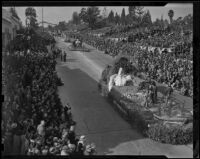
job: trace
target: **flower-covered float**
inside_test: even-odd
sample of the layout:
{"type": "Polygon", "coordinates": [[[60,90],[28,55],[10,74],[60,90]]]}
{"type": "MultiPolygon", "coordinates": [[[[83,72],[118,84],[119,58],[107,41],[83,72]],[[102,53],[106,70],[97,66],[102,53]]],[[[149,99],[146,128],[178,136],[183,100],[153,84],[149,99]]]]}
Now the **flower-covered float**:
{"type": "MultiPolygon", "coordinates": [[[[193,135],[193,116],[192,111],[187,109],[188,103],[184,103],[177,93],[174,92],[172,88],[158,83],[147,77],[142,73],[138,72],[136,67],[132,65],[126,57],[117,58],[112,66],[107,66],[103,72],[102,71],[102,76],[99,82],[98,87],[102,95],[106,97],[112,104],[115,109],[127,120],[128,120],[133,127],[138,129],[143,135],[147,136],[153,140],[165,143],[178,144],[187,144],[192,143],[193,135]]],[[[188,104],[192,105],[192,101],[188,104]]]]}

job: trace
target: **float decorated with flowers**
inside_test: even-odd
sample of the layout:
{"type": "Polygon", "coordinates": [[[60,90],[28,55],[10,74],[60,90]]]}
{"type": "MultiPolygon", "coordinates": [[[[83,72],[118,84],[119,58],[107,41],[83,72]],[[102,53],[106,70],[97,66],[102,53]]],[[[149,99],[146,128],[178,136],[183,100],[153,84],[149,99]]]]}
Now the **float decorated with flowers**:
{"type": "Polygon", "coordinates": [[[187,109],[188,102],[192,99],[185,100],[186,102],[181,101],[179,95],[169,86],[163,85],[165,84],[160,84],[144,75],[144,74],[138,71],[136,66],[135,66],[125,57],[120,57],[115,60],[113,65],[106,67],[102,74],[101,80],[99,82],[98,86],[100,91],[103,96],[106,96],[113,106],[125,119],[129,121],[132,126],[137,127],[144,136],[147,136],[152,139],[163,143],[178,144],[188,144],[192,142],[193,135],[193,115],[191,111],[187,109]]]}

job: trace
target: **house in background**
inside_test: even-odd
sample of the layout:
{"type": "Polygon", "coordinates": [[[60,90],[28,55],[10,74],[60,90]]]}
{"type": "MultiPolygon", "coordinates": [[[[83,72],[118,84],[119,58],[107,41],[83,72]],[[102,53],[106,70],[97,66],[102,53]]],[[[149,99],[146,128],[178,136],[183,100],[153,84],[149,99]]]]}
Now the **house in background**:
{"type": "Polygon", "coordinates": [[[2,9],[2,50],[5,50],[6,47],[9,42],[14,39],[14,37],[18,34],[15,32],[21,28],[22,24],[20,20],[20,19],[17,18],[11,15],[13,14],[9,13],[11,12],[3,8],[2,9]]]}

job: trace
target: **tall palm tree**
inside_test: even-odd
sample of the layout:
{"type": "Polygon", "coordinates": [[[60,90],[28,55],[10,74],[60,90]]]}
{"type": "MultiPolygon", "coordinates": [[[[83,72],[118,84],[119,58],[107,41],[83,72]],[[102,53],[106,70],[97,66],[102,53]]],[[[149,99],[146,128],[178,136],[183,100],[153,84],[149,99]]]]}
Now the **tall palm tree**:
{"type": "Polygon", "coordinates": [[[173,10],[169,10],[168,14],[170,21],[171,25],[172,24],[174,13],[174,11],[173,10]]]}
{"type": "Polygon", "coordinates": [[[33,8],[32,7],[28,7],[27,9],[26,7],[25,13],[26,19],[29,19],[30,21],[31,28],[32,27],[36,27],[37,23],[36,25],[37,20],[36,19],[37,15],[36,14],[36,10],[33,8]]]}

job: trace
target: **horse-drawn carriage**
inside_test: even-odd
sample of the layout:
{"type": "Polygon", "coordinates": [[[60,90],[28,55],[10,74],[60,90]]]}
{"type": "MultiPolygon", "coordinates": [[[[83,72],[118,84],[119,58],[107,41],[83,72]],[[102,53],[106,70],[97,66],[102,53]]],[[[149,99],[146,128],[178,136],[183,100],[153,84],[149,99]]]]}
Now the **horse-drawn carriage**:
{"type": "Polygon", "coordinates": [[[75,40],[74,40],[72,44],[74,48],[79,48],[83,47],[82,42],[82,40],[77,39],[75,40]]]}
{"type": "Polygon", "coordinates": [[[85,48],[81,39],[75,39],[72,43],[71,47],[70,45],[70,50],[73,51],[80,51],[89,52],[89,48],[88,50],[86,47],[85,48]]]}

